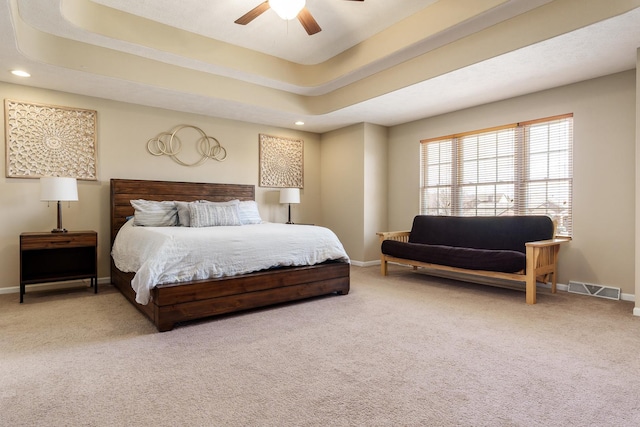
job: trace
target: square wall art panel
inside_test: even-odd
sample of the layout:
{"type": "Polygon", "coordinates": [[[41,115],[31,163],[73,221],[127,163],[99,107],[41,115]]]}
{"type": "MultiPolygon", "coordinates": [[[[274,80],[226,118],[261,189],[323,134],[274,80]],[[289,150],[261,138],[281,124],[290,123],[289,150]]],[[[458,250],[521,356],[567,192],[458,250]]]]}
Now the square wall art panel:
{"type": "Polygon", "coordinates": [[[304,144],[303,140],[285,138],[261,134],[259,135],[260,153],[260,186],[265,187],[288,188],[303,188],[303,160],[304,156],[303,149],[304,144]]]}
{"type": "Polygon", "coordinates": [[[23,102],[5,99],[5,108],[6,176],[12,178],[36,178],[47,176],[71,177],[84,180],[97,180],[96,165],[96,132],[97,112],[93,110],[80,109],[42,104],[23,102]]]}

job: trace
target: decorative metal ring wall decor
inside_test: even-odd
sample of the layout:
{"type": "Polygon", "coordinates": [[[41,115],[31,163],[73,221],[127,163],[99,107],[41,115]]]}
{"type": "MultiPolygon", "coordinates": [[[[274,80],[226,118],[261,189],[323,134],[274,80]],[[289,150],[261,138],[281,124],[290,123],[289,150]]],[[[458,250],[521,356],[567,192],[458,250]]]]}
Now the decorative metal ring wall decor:
{"type": "Polygon", "coordinates": [[[178,125],[168,132],[162,132],[147,142],[147,149],[149,153],[155,156],[167,155],[180,165],[187,166],[197,166],[205,162],[206,160],[211,159],[218,161],[224,161],[227,156],[226,150],[219,142],[216,138],[207,135],[200,128],[190,125],[178,125]],[[202,158],[192,163],[185,162],[179,159],[178,156],[182,149],[182,141],[178,138],[177,133],[186,128],[191,128],[201,135],[196,141],[196,151],[202,158]]]}

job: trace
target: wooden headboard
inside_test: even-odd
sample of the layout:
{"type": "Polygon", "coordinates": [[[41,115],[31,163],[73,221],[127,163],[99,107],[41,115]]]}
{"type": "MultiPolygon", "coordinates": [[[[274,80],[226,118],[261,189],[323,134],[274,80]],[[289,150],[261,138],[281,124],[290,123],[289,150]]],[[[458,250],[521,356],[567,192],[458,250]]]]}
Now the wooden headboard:
{"type": "Polygon", "coordinates": [[[255,185],[237,184],[199,183],[187,182],[157,181],[120,179],[111,179],[110,185],[111,191],[111,208],[110,215],[111,245],[118,231],[126,221],[127,217],[135,214],[129,200],[140,199],[160,201],[166,200],[185,201],[205,200],[221,202],[235,199],[244,200],[255,200],[255,185]]]}

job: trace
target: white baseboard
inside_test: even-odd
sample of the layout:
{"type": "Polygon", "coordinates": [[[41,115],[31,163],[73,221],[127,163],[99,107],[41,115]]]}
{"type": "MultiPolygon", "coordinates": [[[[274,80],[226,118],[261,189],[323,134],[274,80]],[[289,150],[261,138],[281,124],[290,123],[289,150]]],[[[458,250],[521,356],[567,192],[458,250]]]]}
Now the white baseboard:
{"type": "Polygon", "coordinates": [[[629,294],[621,293],[620,296],[621,300],[635,302],[635,295],[633,294],[629,294]]]}
{"type": "Polygon", "coordinates": [[[352,260],[350,261],[352,265],[360,267],[368,267],[378,265],[380,265],[380,260],[372,261],[368,261],[362,262],[364,261],[358,261],[352,260]]]}
{"type": "MultiPolygon", "coordinates": [[[[635,294],[620,293],[620,300],[635,302],[635,294]]],[[[557,290],[564,291],[568,291],[569,286],[566,284],[562,284],[558,283],[557,285],[556,283],[557,290]]],[[[551,284],[549,283],[541,284],[543,283],[538,283],[538,287],[539,286],[546,288],[551,288],[551,284]]]]}
{"type": "MultiPolygon", "coordinates": [[[[81,280],[75,280],[71,281],[47,283],[39,284],[27,285],[27,292],[30,290],[36,291],[64,289],[81,287],[90,285],[90,279],[83,279],[81,280]]],[[[17,286],[0,288],[0,294],[6,294],[19,293],[21,287],[17,286]]],[[[111,283],[110,276],[105,278],[98,278],[98,285],[111,283]]]]}
{"type": "MultiPolygon", "coordinates": [[[[556,285],[556,289],[560,291],[568,291],[569,286],[566,284],[557,283],[556,285]]],[[[537,282],[537,286],[550,289],[551,288],[551,284],[550,282],[546,283],[537,282]]]]}
{"type": "MultiPolygon", "coordinates": [[[[42,290],[53,290],[85,286],[89,286],[89,279],[70,281],[28,285],[28,288],[35,291],[42,290]]],[[[379,260],[362,262],[360,261],[351,260],[352,265],[360,267],[369,267],[381,264],[379,260]]],[[[8,287],[0,288],[0,295],[5,294],[19,293],[19,286],[8,287]]],[[[620,296],[621,300],[635,302],[636,299],[634,294],[621,293],[620,296]]],[[[98,278],[98,284],[110,284],[111,280],[110,277],[105,277],[101,278],[98,278]]],[[[557,283],[557,289],[561,291],[568,291],[568,285],[557,283]]],[[[635,307],[633,310],[633,316],[640,316],[640,307],[635,307]]],[[[548,283],[546,284],[537,284],[542,287],[550,288],[552,284],[548,283]]],[[[404,266],[403,264],[397,264],[404,266]]]]}
{"type": "MultiPolygon", "coordinates": [[[[634,294],[622,293],[621,292],[620,297],[621,300],[635,302],[636,299],[634,294]]],[[[569,286],[566,284],[556,283],[557,290],[564,291],[568,291],[569,286]]],[[[549,283],[543,284],[538,282],[538,286],[551,289],[551,284],[549,283]]],[[[640,316],[640,308],[634,308],[634,315],[640,316]]],[[[412,268],[404,264],[389,262],[391,264],[402,266],[409,268],[412,268]]],[[[370,265],[380,264],[380,261],[372,261],[370,265]]],[[[356,265],[353,261],[351,262],[356,265]]]]}

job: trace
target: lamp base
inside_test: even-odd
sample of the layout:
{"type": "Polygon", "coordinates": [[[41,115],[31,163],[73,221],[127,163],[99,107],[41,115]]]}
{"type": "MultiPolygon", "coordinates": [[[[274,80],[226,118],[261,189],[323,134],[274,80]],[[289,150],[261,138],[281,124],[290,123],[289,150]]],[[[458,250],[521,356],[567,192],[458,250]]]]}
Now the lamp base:
{"type": "Polygon", "coordinates": [[[288,210],[288,222],[287,220],[286,224],[293,224],[293,222],[291,220],[291,203],[289,203],[288,210]]]}
{"type": "Polygon", "coordinates": [[[62,227],[62,212],[61,203],[59,200],[57,203],[57,228],[55,228],[50,232],[55,233],[64,233],[68,231],[62,227]]]}

